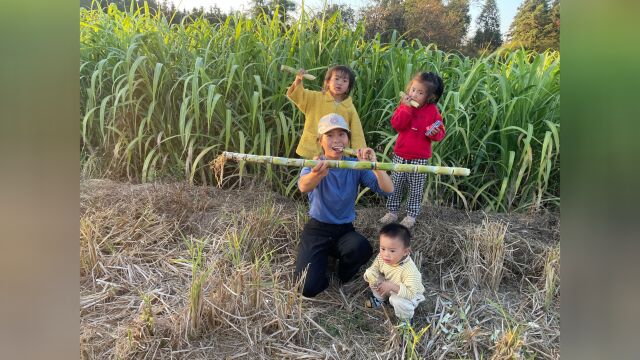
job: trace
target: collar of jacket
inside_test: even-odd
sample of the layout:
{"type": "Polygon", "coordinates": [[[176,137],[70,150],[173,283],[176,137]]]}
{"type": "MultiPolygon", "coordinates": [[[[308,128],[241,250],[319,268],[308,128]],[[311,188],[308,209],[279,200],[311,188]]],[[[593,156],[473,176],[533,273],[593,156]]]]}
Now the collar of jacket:
{"type": "Polygon", "coordinates": [[[403,265],[410,260],[410,255],[406,255],[408,256],[405,256],[402,260],[398,262],[397,266],[403,265]]]}
{"type": "MultiPolygon", "coordinates": [[[[345,99],[338,103],[337,102],[338,105],[351,106],[352,104],[352,100],[351,96],[347,96],[345,99]]],[[[327,91],[323,91],[324,99],[327,102],[335,102],[335,100],[331,94],[327,91]]]]}

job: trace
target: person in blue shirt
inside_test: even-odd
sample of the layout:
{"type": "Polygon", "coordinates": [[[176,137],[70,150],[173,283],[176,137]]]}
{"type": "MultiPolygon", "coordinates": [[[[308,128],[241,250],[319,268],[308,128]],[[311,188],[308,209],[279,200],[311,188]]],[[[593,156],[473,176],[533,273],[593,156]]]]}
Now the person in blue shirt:
{"type": "Polygon", "coordinates": [[[309,220],[303,230],[299,246],[296,267],[296,275],[300,276],[306,269],[306,276],[302,292],[304,296],[313,297],[326,289],[329,283],[326,272],[328,257],[332,256],[338,259],[337,274],[343,289],[348,289],[355,282],[351,281],[362,265],[367,263],[373,252],[368,239],[356,231],[353,225],[356,216],[355,203],[358,193],[358,186],[362,185],[377,193],[387,196],[393,192],[393,184],[388,174],[382,170],[361,170],[329,168],[324,160],[376,161],[376,153],[370,148],[357,149],[357,159],[343,156],[343,150],[349,145],[350,131],[345,119],[339,114],[331,113],[320,118],[318,126],[318,139],[324,154],[313,159],[321,160],[314,168],[306,167],[302,169],[298,185],[301,192],[307,193],[310,201],[309,220]]]}

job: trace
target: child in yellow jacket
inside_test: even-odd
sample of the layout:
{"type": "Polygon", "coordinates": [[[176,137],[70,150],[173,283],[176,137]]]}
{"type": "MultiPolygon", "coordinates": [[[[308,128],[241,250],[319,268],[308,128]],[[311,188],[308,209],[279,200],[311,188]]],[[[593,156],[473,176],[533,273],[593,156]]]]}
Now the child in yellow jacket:
{"type": "Polygon", "coordinates": [[[322,152],[317,140],[317,131],[319,119],[323,116],[332,113],[340,114],[347,122],[351,131],[350,146],[355,149],[367,148],[362,125],[356,110],[349,95],[355,83],[355,75],[349,67],[341,65],[336,65],[327,70],[322,91],[316,91],[305,89],[302,82],[305,70],[301,68],[292,84],[287,90],[287,96],[305,115],[305,122],[303,132],[295,152],[303,158],[310,159],[318,155],[322,152]]]}

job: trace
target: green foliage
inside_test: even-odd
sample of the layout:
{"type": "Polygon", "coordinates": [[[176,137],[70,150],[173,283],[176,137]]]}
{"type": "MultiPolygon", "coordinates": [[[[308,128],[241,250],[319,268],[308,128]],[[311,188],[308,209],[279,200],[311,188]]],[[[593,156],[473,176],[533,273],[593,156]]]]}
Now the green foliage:
{"type": "Polygon", "coordinates": [[[205,10],[201,5],[199,8],[194,7],[190,10],[181,10],[175,7],[175,3],[169,3],[165,1],[145,0],[80,0],[80,8],[95,9],[100,8],[106,11],[112,4],[116,6],[119,11],[133,11],[139,8],[144,13],[149,12],[152,14],[161,13],[167,18],[169,23],[174,24],[179,24],[184,21],[191,22],[195,19],[202,17],[206,19],[211,23],[224,23],[228,15],[223,13],[221,9],[214,4],[205,10]]]}
{"type": "Polygon", "coordinates": [[[389,42],[395,32],[401,34],[406,31],[405,18],[405,13],[404,0],[375,0],[372,5],[365,7],[361,10],[361,15],[364,21],[365,31],[365,38],[369,40],[378,38],[383,42],[389,42]]]}
{"type": "Polygon", "coordinates": [[[381,33],[381,41],[386,42],[391,40],[394,32],[405,34],[408,38],[417,39],[424,43],[436,43],[440,49],[453,50],[463,48],[462,43],[468,31],[471,19],[469,12],[469,0],[450,0],[445,3],[441,0],[376,0],[373,5],[364,8],[362,12],[365,24],[367,39],[374,39],[377,33],[381,33]]]}
{"type": "Polygon", "coordinates": [[[280,21],[284,23],[289,19],[288,13],[295,10],[296,6],[295,2],[288,0],[251,0],[251,3],[249,13],[255,18],[262,16],[269,18],[271,18],[277,15],[280,21]]]}
{"type": "Polygon", "coordinates": [[[551,7],[550,12],[550,22],[547,26],[547,31],[548,37],[549,47],[555,49],[560,49],[560,0],[554,0],[551,7]]]}
{"type": "Polygon", "coordinates": [[[322,17],[327,18],[333,17],[337,14],[342,18],[342,22],[348,25],[353,29],[356,25],[356,17],[354,9],[348,5],[344,4],[332,4],[327,6],[322,11],[315,15],[313,20],[322,20],[322,17]]]}
{"type": "Polygon", "coordinates": [[[445,8],[444,33],[440,34],[443,39],[439,44],[444,49],[449,49],[453,50],[462,48],[463,39],[466,37],[471,21],[469,4],[469,0],[448,0],[446,3],[445,8]]]}
{"type": "Polygon", "coordinates": [[[538,51],[543,51],[549,49],[559,49],[559,0],[554,0],[553,13],[549,8],[548,0],[525,0],[518,8],[518,10],[510,27],[509,34],[510,42],[509,46],[513,47],[515,46],[538,51]]]}
{"type": "Polygon", "coordinates": [[[500,31],[500,20],[496,0],[486,0],[477,21],[477,27],[475,35],[473,39],[473,44],[476,49],[485,49],[492,51],[498,48],[502,43],[502,37],[500,31]]]}
{"type": "MultiPolygon", "coordinates": [[[[559,110],[560,54],[552,51],[541,53],[519,50],[473,59],[439,50],[417,40],[407,41],[394,32],[386,44],[378,37],[365,41],[363,23],[351,29],[337,13],[324,19],[302,20],[287,27],[278,17],[251,19],[231,15],[224,23],[212,25],[201,16],[190,23],[171,24],[162,14],[152,14],[139,10],[122,12],[114,5],[106,9],[80,10],[81,156],[90,161],[91,174],[143,182],[165,177],[182,178],[194,183],[211,184],[215,182],[207,164],[222,151],[293,157],[305,118],[284,96],[293,79],[291,75],[278,70],[281,64],[305,68],[319,79],[305,82],[307,88],[319,90],[325,70],[333,64],[347,64],[358,74],[352,95],[369,144],[378,152],[380,161],[390,161],[396,134],[390,126],[389,119],[398,102],[397,94],[417,70],[436,71],[445,80],[445,93],[439,104],[447,130],[447,138],[434,146],[432,165],[466,167],[472,169],[469,177],[430,176],[427,181],[425,202],[502,211],[559,204],[559,110]]],[[[243,174],[262,179],[283,195],[297,194],[295,183],[300,169],[244,163],[240,167],[243,174]]],[[[234,164],[227,164],[227,174],[232,173],[234,164]]],[[[364,199],[376,199],[365,193],[364,199]]]]}

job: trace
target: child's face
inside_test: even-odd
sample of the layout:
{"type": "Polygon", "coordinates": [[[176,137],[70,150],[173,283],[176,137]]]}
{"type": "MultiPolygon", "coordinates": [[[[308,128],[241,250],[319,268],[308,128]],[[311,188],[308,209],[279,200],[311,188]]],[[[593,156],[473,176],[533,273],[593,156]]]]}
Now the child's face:
{"type": "Polygon", "coordinates": [[[416,81],[412,81],[411,85],[408,92],[408,96],[412,98],[415,101],[419,103],[420,107],[424,105],[427,101],[429,96],[428,91],[427,84],[416,81]]]}
{"type": "Polygon", "coordinates": [[[338,71],[334,71],[328,81],[327,86],[328,90],[332,96],[336,97],[342,96],[347,94],[349,87],[349,77],[346,73],[338,71]]]}
{"type": "Polygon", "coordinates": [[[348,134],[345,130],[338,128],[329,131],[324,134],[320,137],[320,144],[323,149],[325,157],[328,159],[332,159],[334,160],[341,159],[344,148],[348,146],[349,140],[348,134]]]}
{"type": "Polygon", "coordinates": [[[397,238],[390,237],[384,234],[380,236],[380,253],[383,260],[386,264],[391,265],[395,265],[399,263],[402,259],[410,253],[410,249],[404,246],[404,244],[401,239],[397,238]]]}

